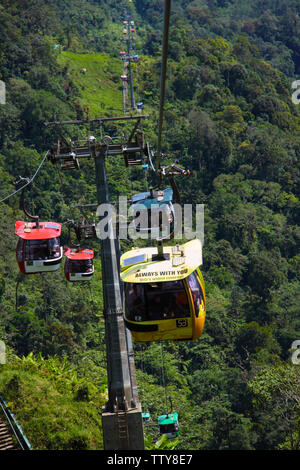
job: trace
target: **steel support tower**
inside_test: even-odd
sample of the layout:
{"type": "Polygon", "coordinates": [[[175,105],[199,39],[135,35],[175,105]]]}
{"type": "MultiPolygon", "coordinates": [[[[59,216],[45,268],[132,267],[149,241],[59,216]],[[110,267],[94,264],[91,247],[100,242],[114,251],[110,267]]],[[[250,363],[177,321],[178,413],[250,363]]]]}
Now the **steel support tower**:
{"type": "MultiPolygon", "coordinates": [[[[105,450],[144,450],[144,437],[141,405],[138,398],[133,346],[130,332],[125,328],[124,317],[123,286],[120,279],[120,244],[113,224],[112,215],[108,214],[105,219],[107,229],[105,234],[99,235],[101,246],[101,256],[105,330],[108,388],[108,400],[102,414],[103,437],[105,450]]],[[[136,122],[127,141],[113,143],[112,139],[108,136],[99,142],[93,136],[83,143],[69,142],[58,132],[62,140],[54,144],[52,150],[48,152],[48,159],[53,163],[59,163],[62,170],[72,170],[80,168],[80,160],[93,157],[95,164],[95,177],[98,207],[103,204],[109,205],[110,201],[105,163],[106,157],[123,154],[126,166],[142,163],[140,154],[145,152],[148,147],[137,131],[140,121],[148,116],[139,115],[107,118],[98,118],[86,121],[82,120],[47,122],[46,126],[54,126],[59,132],[59,127],[65,125],[100,123],[100,125],[108,121],[124,121],[135,120],[136,122]]],[[[100,224],[104,216],[97,210],[100,224]]]]}
{"type": "MultiPolygon", "coordinates": [[[[141,407],[138,398],[132,343],[130,334],[125,326],[123,318],[124,311],[122,289],[119,274],[119,267],[120,253],[119,242],[114,231],[112,219],[108,217],[107,229],[107,237],[101,240],[102,283],[103,287],[104,310],[106,343],[108,388],[109,398],[102,415],[104,446],[105,450],[109,449],[144,450],[144,439],[141,407]]],[[[105,166],[105,159],[107,155],[107,146],[103,145],[95,155],[96,180],[98,204],[109,204],[109,194],[105,166]]]]}
{"type": "Polygon", "coordinates": [[[128,78],[122,78],[123,82],[123,109],[125,113],[127,111],[126,107],[126,103],[128,99],[128,92],[127,81],[129,77],[130,93],[131,111],[135,111],[136,107],[134,91],[133,82],[132,70],[131,65],[133,62],[137,62],[137,56],[133,54],[133,44],[135,40],[134,35],[134,23],[129,16],[125,9],[124,14],[125,22],[123,31],[127,34],[122,40],[126,45],[126,52],[123,58],[123,77],[128,75],[128,78]]]}

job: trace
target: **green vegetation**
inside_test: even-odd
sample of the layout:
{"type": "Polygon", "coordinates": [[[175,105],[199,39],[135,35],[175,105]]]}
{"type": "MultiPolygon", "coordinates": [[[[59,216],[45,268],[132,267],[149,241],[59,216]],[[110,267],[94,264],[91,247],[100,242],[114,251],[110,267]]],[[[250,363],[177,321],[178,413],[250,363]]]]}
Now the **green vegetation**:
{"type": "MultiPolygon", "coordinates": [[[[115,111],[122,111],[122,90],[120,78],[122,71],[122,65],[120,60],[107,54],[80,54],[73,52],[66,51],[61,53],[58,57],[58,62],[67,68],[70,80],[75,82],[80,96],[78,112],[83,111],[88,108],[90,117],[95,117],[115,111]]],[[[66,81],[66,87],[71,85],[66,81]]]]}
{"type": "MultiPolygon", "coordinates": [[[[56,355],[46,361],[40,354],[34,357],[31,352],[28,356],[19,358],[10,354],[7,364],[1,367],[0,384],[1,391],[5,396],[9,407],[13,409],[24,426],[23,430],[30,441],[32,447],[36,450],[87,450],[99,449],[103,448],[101,428],[101,411],[105,401],[105,384],[91,376],[86,375],[88,368],[79,372],[66,359],[60,360],[56,355]]],[[[103,368],[102,373],[102,379],[106,376],[103,368]]]]}
{"type": "MultiPolygon", "coordinates": [[[[175,449],[204,450],[300,450],[299,404],[299,367],[291,363],[291,344],[299,338],[300,264],[299,252],[300,134],[299,108],[292,103],[291,81],[300,73],[300,29],[296,0],[260,1],[230,0],[174,0],[172,8],[166,101],[162,150],[192,172],[189,180],[178,180],[183,203],[205,203],[205,234],[203,275],[206,283],[208,308],[204,335],[195,343],[163,344],[165,390],[163,385],[161,351],[158,344],[134,345],[139,394],[144,410],[151,413],[151,425],[145,425],[147,448],[153,448],[159,437],[156,424],[158,415],[166,412],[165,395],[172,395],[173,409],[179,412],[180,433],[175,449]]],[[[100,410],[105,400],[105,349],[99,244],[96,239],[90,246],[96,251],[96,272],[90,287],[67,284],[61,271],[50,275],[24,276],[19,273],[15,260],[14,222],[23,217],[17,195],[0,204],[0,335],[11,351],[5,365],[0,365],[0,393],[5,397],[33,446],[38,449],[102,449],[100,410]]],[[[12,182],[20,176],[32,176],[43,156],[57,138],[55,131],[44,126],[44,121],[74,119],[88,107],[90,116],[119,114],[122,107],[120,40],[122,29],[121,9],[128,2],[75,0],[69,3],[59,0],[2,0],[0,8],[0,35],[2,39],[0,58],[0,77],[7,85],[7,104],[0,107],[0,199],[13,192],[12,182]]],[[[138,0],[130,5],[137,29],[137,47],[142,59],[134,68],[136,92],[150,118],[143,123],[145,135],[155,149],[158,116],[161,38],[163,15],[161,1],[138,0]]],[[[85,161],[80,171],[63,173],[47,162],[25,196],[28,209],[46,219],[62,222],[81,214],[70,206],[81,203],[94,203],[96,199],[93,162],[85,161]]],[[[119,157],[107,164],[111,200],[144,189],[140,169],[127,170],[119,157]]],[[[98,129],[83,130],[73,127],[65,128],[65,135],[81,137],[98,129]]],[[[121,131],[111,124],[105,131],[109,134],[121,131]]],[[[67,232],[64,228],[62,242],[68,244],[67,232]]],[[[164,440],[159,445],[174,445],[164,440]]],[[[126,240],[121,248],[131,246],[126,240]]]]}

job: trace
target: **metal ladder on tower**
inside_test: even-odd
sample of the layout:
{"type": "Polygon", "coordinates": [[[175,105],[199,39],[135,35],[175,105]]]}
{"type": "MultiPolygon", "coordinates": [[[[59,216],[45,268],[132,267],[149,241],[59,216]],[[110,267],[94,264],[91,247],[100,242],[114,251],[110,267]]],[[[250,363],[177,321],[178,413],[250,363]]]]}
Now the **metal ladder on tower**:
{"type": "MultiPolygon", "coordinates": [[[[125,448],[128,448],[129,440],[128,424],[127,409],[124,410],[120,409],[116,399],[116,408],[117,424],[118,434],[121,450],[125,445],[125,448]]],[[[125,403],[125,396],[123,402],[125,403]]]]}

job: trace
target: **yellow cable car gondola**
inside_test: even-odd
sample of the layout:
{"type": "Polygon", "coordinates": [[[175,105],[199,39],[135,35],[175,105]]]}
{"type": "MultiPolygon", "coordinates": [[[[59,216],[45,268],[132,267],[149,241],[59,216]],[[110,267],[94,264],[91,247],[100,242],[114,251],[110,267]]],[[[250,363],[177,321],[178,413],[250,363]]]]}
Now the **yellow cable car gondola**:
{"type": "Polygon", "coordinates": [[[194,340],[199,338],[203,331],[206,311],[206,304],[204,282],[200,269],[202,262],[202,248],[201,243],[197,238],[182,245],[164,247],[161,255],[155,247],[134,249],[122,255],[120,263],[121,267],[121,279],[125,284],[125,323],[136,342],[145,342],[171,340],[194,340]]]}

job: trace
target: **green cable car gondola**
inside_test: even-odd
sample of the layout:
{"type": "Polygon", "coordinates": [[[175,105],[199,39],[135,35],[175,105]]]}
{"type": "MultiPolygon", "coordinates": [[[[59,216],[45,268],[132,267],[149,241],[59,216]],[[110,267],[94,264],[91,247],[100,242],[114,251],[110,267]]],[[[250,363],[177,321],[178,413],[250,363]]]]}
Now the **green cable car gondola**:
{"type": "Polygon", "coordinates": [[[150,417],[150,413],[147,413],[143,412],[142,414],[142,418],[143,422],[147,423],[148,422],[149,422],[151,418],[150,417]]]}
{"type": "Polygon", "coordinates": [[[167,435],[167,437],[171,439],[176,438],[179,434],[179,428],[178,413],[176,412],[172,412],[172,413],[161,415],[158,418],[158,423],[160,435],[167,435]]]}

